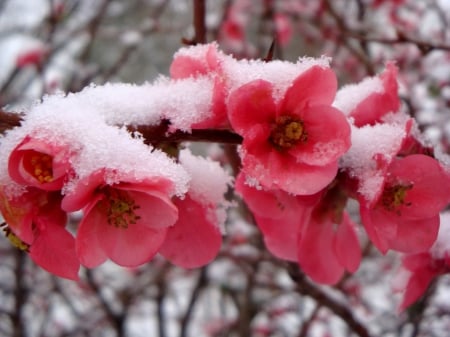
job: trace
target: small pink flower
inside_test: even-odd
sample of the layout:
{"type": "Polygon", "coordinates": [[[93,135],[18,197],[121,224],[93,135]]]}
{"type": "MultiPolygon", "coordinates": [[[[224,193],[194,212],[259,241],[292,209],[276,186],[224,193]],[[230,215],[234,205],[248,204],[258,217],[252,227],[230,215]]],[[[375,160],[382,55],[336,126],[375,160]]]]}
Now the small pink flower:
{"type": "Polygon", "coordinates": [[[390,165],[387,171],[384,186],[377,199],[369,203],[361,197],[361,213],[362,221],[370,238],[378,249],[385,254],[388,248],[407,253],[417,253],[429,249],[436,239],[439,227],[439,213],[449,201],[450,182],[449,178],[436,159],[420,154],[415,154],[402,158],[397,158],[390,165]]]}
{"type": "Polygon", "coordinates": [[[60,204],[61,200],[60,194],[56,192],[46,192],[35,189],[31,189],[20,196],[16,197],[8,197],[2,188],[0,191],[0,208],[2,215],[8,225],[4,230],[11,243],[20,249],[28,252],[32,260],[44,269],[58,276],[70,279],[77,280],[80,264],[76,255],[74,238],[65,228],[67,217],[65,212],[61,210],[60,204]]]}
{"type": "Polygon", "coordinates": [[[355,126],[360,127],[367,125],[372,125],[381,121],[382,117],[389,113],[398,111],[400,107],[400,100],[398,94],[398,84],[397,82],[398,70],[394,63],[388,62],[384,72],[376,77],[368,78],[358,84],[346,86],[338,91],[334,105],[339,108],[348,116],[353,118],[355,126]]]}
{"type": "Polygon", "coordinates": [[[43,140],[30,137],[26,137],[10,154],[8,165],[8,171],[11,178],[16,182],[20,184],[30,186],[49,191],[61,189],[70,169],[69,156],[68,147],[50,143],[43,140]]]}
{"type": "Polygon", "coordinates": [[[344,115],[338,110],[331,106],[336,90],[336,77],[330,69],[314,66],[297,77],[279,103],[274,98],[274,86],[265,80],[256,80],[244,85],[231,93],[229,100],[229,119],[234,130],[244,137],[241,154],[244,173],[250,177],[257,179],[262,186],[268,189],[280,189],[296,195],[307,195],[316,193],[329,184],[337,174],[338,160],[350,147],[350,127],[344,115]]]}
{"type": "Polygon", "coordinates": [[[227,120],[225,100],[226,92],[226,85],[222,65],[224,55],[219,51],[216,42],[210,44],[190,47],[181,51],[176,54],[170,68],[171,77],[175,79],[181,79],[191,77],[195,77],[207,75],[214,76],[214,84],[212,102],[212,112],[210,117],[198,123],[192,125],[193,129],[221,127],[225,125],[227,120]]]}
{"type": "Polygon", "coordinates": [[[149,261],[157,252],[165,239],[167,228],[175,223],[178,217],[177,209],[168,196],[172,184],[169,180],[162,178],[155,178],[137,182],[132,176],[128,179],[122,179],[119,183],[109,184],[105,181],[108,173],[104,170],[100,170],[79,181],[71,192],[66,195],[62,202],[63,209],[67,211],[75,211],[83,208],[83,217],[79,225],[76,241],[77,254],[82,264],[87,267],[95,267],[102,263],[108,258],[121,266],[134,267],[149,261]]]}

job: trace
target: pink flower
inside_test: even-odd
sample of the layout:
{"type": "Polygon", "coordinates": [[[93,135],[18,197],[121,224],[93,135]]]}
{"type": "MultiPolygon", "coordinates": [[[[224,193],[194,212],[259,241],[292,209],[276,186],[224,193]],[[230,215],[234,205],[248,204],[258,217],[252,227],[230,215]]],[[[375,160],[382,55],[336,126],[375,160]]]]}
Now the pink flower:
{"type": "Polygon", "coordinates": [[[265,244],[270,252],[281,259],[298,262],[303,271],[316,282],[327,284],[333,284],[339,281],[345,270],[352,272],[356,271],[360,263],[361,253],[355,225],[343,208],[345,207],[346,197],[338,193],[339,188],[335,187],[311,196],[294,196],[280,190],[265,191],[252,188],[244,183],[244,178],[241,173],[236,180],[236,190],[242,194],[256,221],[263,234],[265,244]]]}
{"type": "Polygon", "coordinates": [[[67,146],[58,145],[39,139],[33,138],[28,136],[11,152],[8,164],[8,171],[11,178],[16,182],[20,184],[30,186],[49,191],[57,190],[61,189],[70,169],[69,156],[69,151],[67,146]]]}
{"type": "Polygon", "coordinates": [[[232,178],[226,173],[218,163],[199,156],[194,156],[189,150],[185,149],[179,152],[179,162],[191,177],[187,194],[182,198],[173,198],[179,212],[179,217],[176,223],[168,229],[167,236],[159,252],[172,263],[184,268],[196,268],[211,262],[219,252],[222,241],[222,234],[220,229],[226,217],[227,204],[224,197],[232,178]]]}
{"type": "Polygon", "coordinates": [[[214,84],[212,101],[211,116],[202,121],[191,126],[195,129],[220,127],[226,125],[227,119],[225,102],[226,90],[226,85],[222,65],[224,55],[219,51],[216,43],[212,43],[206,45],[196,46],[185,49],[176,54],[170,68],[171,77],[175,79],[181,79],[191,77],[195,77],[207,75],[214,76],[214,84]]]}
{"type": "Polygon", "coordinates": [[[167,228],[175,223],[178,217],[178,212],[176,207],[171,201],[168,195],[173,183],[163,177],[137,181],[131,175],[129,179],[122,179],[119,183],[109,184],[106,181],[109,173],[105,170],[100,170],[79,181],[71,192],[66,195],[62,202],[63,209],[67,211],[75,211],[83,208],[83,217],[79,225],[76,241],[77,254],[82,264],[87,267],[94,267],[102,263],[108,258],[121,266],[134,267],[149,261],[157,252],[165,239],[167,228]]]}
{"type": "Polygon", "coordinates": [[[341,110],[348,116],[354,118],[354,126],[361,127],[367,124],[372,125],[381,121],[383,116],[391,112],[397,112],[400,107],[400,100],[398,96],[398,84],[397,82],[398,70],[394,63],[388,62],[384,72],[378,76],[366,79],[359,83],[354,85],[349,85],[344,87],[338,91],[334,105],[341,110]]]}
{"type": "Polygon", "coordinates": [[[398,94],[398,84],[397,82],[398,70],[394,63],[388,62],[385,70],[379,77],[382,86],[382,90],[373,92],[357,105],[350,113],[350,117],[353,117],[355,126],[359,127],[368,124],[373,124],[380,121],[384,115],[390,112],[397,112],[400,107],[400,100],[398,94]]]}
{"type": "Polygon", "coordinates": [[[229,119],[234,130],[244,137],[241,151],[243,170],[249,177],[257,179],[262,186],[268,189],[280,189],[296,195],[307,195],[316,193],[329,184],[336,175],[339,157],[347,151],[350,146],[350,127],[344,115],[338,110],[331,106],[336,90],[336,77],[330,69],[314,66],[298,76],[279,103],[274,98],[274,86],[265,80],[256,80],[244,85],[231,93],[229,100],[229,119]]]}
{"type": "Polygon", "coordinates": [[[75,241],[73,237],[65,228],[67,220],[66,213],[62,211],[60,206],[61,198],[60,194],[56,192],[46,192],[35,189],[31,189],[18,197],[8,197],[3,188],[0,191],[0,208],[2,215],[8,225],[4,230],[11,243],[20,249],[27,251],[34,262],[49,272],[61,277],[76,280],[78,279],[78,272],[80,264],[76,255],[75,248],[75,241]]]}
{"type": "Polygon", "coordinates": [[[450,182],[449,178],[436,159],[420,154],[415,154],[402,158],[397,158],[389,166],[382,191],[374,201],[368,202],[362,197],[360,201],[362,221],[370,238],[378,249],[385,254],[388,248],[407,253],[417,253],[429,249],[436,239],[439,228],[439,213],[449,201],[450,182]]]}

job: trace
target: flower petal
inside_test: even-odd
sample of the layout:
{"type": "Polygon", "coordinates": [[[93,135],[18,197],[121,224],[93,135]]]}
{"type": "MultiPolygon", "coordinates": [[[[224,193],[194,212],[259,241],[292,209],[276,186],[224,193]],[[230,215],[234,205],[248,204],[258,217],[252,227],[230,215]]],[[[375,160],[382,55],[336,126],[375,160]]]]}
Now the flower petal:
{"type": "Polygon", "coordinates": [[[333,228],[333,223],[329,221],[319,222],[313,220],[305,224],[303,232],[299,238],[298,247],[298,260],[301,267],[307,275],[317,282],[325,284],[336,284],[342,276],[344,271],[344,267],[340,263],[336,254],[333,243],[335,234],[333,228]]]}
{"type": "Polygon", "coordinates": [[[338,225],[337,230],[335,236],[334,244],[335,252],[341,265],[350,272],[355,272],[358,268],[360,264],[361,258],[361,250],[356,230],[356,225],[350,218],[346,211],[344,212],[342,222],[338,225]]]}
{"type": "Polygon", "coordinates": [[[255,125],[272,123],[275,120],[276,108],[272,94],[273,85],[265,80],[255,80],[240,87],[231,93],[228,104],[230,122],[235,131],[240,134],[245,136],[255,125]]]}
{"type": "Polygon", "coordinates": [[[45,229],[38,232],[35,240],[31,246],[30,251],[30,256],[35,263],[51,273],[61,277],[74,280],[78,280],[78,274],[80,263],[76,254],[74,237],[63,227],[57,224],[45,223],[45,229]]]}
{"type": "Polygon", "coordinates": [[[435,216],[427,219],[409,220],[398,221],[396,238],[390,241],[391,248],[404,253],[417,253],[429,250],[437,238],[439,230],[440,219],[438,214],[435,216]]]}
{"type": "Polygon", "coordinates": [[[291,87],[287,91],[281,105],[281,109],[279,111],[283,114],[287,112],[291,114],[304,108],[316,105],[331,105],[335,96],[337,88],[337,81],[336,76],[330,68],[326,68],[319,66],[313,66],[298,76],[294,81],[291,87]]]}
{"type": "Polygon", "coordinates": [[[176,200],[175,203],[178,208],[179,214],[179,218],[175,225],[171,226],[168,230],[166,238],[159,252],[166,258],[176,265],[185,268],[196,268],[204,265],[212,261],[217,254],[221,246],[222,238],[216,219],[211,219],[209,213],[211,210],[206,206],[200,204],[194,201],[187,195],[183,200],[176,200]]]}

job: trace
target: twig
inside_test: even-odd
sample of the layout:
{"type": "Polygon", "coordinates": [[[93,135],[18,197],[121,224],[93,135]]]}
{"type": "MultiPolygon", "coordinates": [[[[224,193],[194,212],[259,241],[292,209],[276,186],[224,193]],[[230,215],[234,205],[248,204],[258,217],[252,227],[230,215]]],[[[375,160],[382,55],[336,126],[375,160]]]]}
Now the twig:
{"type": "Polygon", "coordinates": [[[188,337],[188,327],[190,320],[192,316],[194,307],[198,300],[199,300],[200,294],[203,289],[207,284],[207,280],[206,275],[207,268],[203,267],[200,271],[199,277],[198,278],[197,283],[191,294],[190,300],[184,316],[183,317],[180,324],[180,332],[179,337],[188,337]]]}
{"type": "Polygon", "coordinates": [[[361,337],[369,337],[371,336],[367,328],[354,317],[352,311],[346,306],[333,299],[320,289],[307,280],[303,273],[299,269],[298,265],[292,263],[287,266],[291,278],[295,281],[297,286],[296,288],[297,292],[305,296],[308,296],[314,299],[320,305],[327,308],[342,319],[354,333],[361,337]]]}

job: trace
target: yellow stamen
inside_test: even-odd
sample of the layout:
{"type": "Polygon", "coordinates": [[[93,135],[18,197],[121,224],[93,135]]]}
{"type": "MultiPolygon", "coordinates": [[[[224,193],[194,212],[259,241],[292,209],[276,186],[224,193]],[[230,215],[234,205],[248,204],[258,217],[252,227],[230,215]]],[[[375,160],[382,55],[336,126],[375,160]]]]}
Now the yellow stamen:
{"type": "Polygon", "coordinates": [[[290,116],[281,116],[276,119],[274,124],[269,138],[269,142],[279,151],[289,149],[301,142],[305,142],[307,139],[307,134],[304,128],[304,125],[302,121],[290,116]]]}
{"type": "Polygon", "coordinates": [[[53,181],[53,157],[47,154],[34,151],[33,152],[28,160],[28,163],[26,163],[26,158],[24,159],[25,163],[25,169],[37,180],[41,183],[47,183],[53,181]]]}

